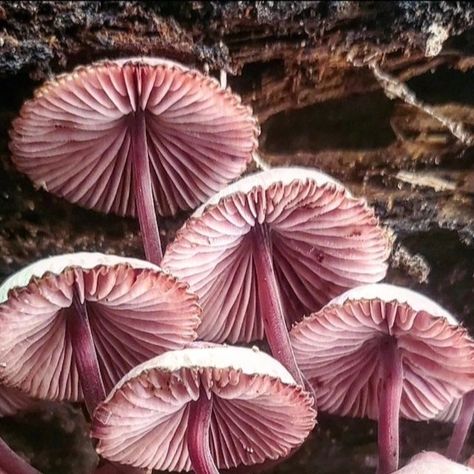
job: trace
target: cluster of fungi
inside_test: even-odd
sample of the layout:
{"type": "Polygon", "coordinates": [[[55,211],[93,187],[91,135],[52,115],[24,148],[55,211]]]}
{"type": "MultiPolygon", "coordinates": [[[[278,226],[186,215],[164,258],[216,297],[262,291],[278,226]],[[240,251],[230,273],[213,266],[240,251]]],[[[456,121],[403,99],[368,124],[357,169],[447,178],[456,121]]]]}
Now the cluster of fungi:
{"type": "MultiPolygon", "coordinates": [[[[363,198],[354,197],[340,182],[318,170],[301,168],[273,168],[240,178],[256,154],[259,131],[257,121],[236,95],[213,78],[170,61],[150,57],[99,62],[58,77],[42,86],[23,106],[11,129],[11,157],[17,168],[39,186],[76,204],[99,211],[138,217],[147,261],[97,253],[76,253],[51,257],[34,263],[8,278],[0,288],[0,411],[3,416],[38,406],[41,400],[84,402],[90,421],[90,436],[101,461],[95,472],[193,471],[197,474],[215,474],[224,469],[285,459],[297,449],[315,427],[317,411],[378,420],[379,474],[388,474],[399,470],[399,419],[455,421],[454,433],[445,457],[432,453],[419,456],[399,472],[426,472],[432,465],[445,466],[443,472],[456,472],[474,409],[474,342],[466,331],[445,309],[419,293],[384,283],[392,238],[363,198]],[[196,209],[162,254],[157,218],[196,209]],[[265,339],[271,355],[250,344],[265,339]]],[[[0,471],[12,474],[39,473],[0,441],[0,471]]]]}

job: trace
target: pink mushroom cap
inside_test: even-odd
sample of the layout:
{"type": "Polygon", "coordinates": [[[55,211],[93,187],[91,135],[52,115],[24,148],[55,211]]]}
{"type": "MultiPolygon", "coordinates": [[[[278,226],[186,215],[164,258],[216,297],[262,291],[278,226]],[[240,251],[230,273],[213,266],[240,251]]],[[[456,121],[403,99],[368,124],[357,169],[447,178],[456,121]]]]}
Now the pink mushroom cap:
{"type": "Polygon", "coordinates": [[[254,174],[239,180],[223,190],[198,209],[186,223],[166,250],[162,265],[173,273],[189,282],[190,286],[199,296],[203,311],[203,321],[198,331],[200,337],[219,342],[248,342],[264,338],[264,327],[258,300],[258,284],[255,267],[253,229],[259,225],[264,226],[268,231],[275,274],[279,286],[282,305],[289,326],[304,314],[319,309],[333,297],[356,285],[376,282],[385,277],[390,246],[387,232],[379,226],[373,211],[364,200],[353,197],[341,183],[318,170],[302,168],[276,168],[254,174]]]}
{"type": "Polygon", "coordinates": [[[154,197],[159,215],[171,215],[181,210],[194,208],[244,171],[256,147],[259,128],[249,108],[241,104],[239,97],[221,88],[217,80],[173,62],[156,58],[137,57],[118,60],[107,60],[76,69],[72,72],[58,76],[38,89],[33,98],[24,104],[17,119],[13,122],[10,147],[15,165],[37,185],[74,203],[100,211],[132,216],[137,215],[133,188],[131,150],[134,113],[138,110],[145,112],[148,154],[154,197]]]}
{"type": "Polygon", "coordinates": [[[201,311],[195,295],[187,290],[187,286],[151,263],[136,259],[93,253],[78,253],[57,256],[39,261],[25,268],[5,281],[0,290],[0,381],[40,399],[82,401],[82,392],[70,338],[67,331],[67,320],[72,310],[73,287],[80,288],[80,300],[87,303],[92,336],[105,388],[109,391],[121,377],[136,365],[167,350],[180,349],[195,339],[201,311]]]}
{"type": "Polygon", "coordinates": [[[216,464],[219,468],[228,468],[240,465],[249,465],[285,456],[293,448],[299,446],[313,429],[316,415],[310,395],[298,386],[284,367],[268,355],[255,349],[222,346],[210,348],[191,348],[166,353],[136,367],[121,380],[95,412],[92,427],[92,436],[98,440],[97,453],[110,460],[139,467],[173,471],[190,471],[191,465],[186,440],[190,403],[199,398],[201,389],[214,398],[210,429],[210,448],[216,464]]]}
{"type": "Polygon", "coordinates": [[[454,462],[435,452],[423,452],[413,457],[409,463],[401,469],[396,471],[394,474],[474,474],[474,470],[469,467],[454,462]]]}
{"type": "Polygon", "coordinates": [[[452,402],[474,388],[474,342],[467,333],[445,309],[423,295],[407,289],[387,284],[376,284],[355,288],[334,299],[320,311],[304,319],[292,329],[290,336],[296,358],[303,372],[314,386],[318,395],[318,409],[345,416],[378,418],[378,394],[382,384],[381,350],[388,337],[394,339],[401,356],[403,371],[403,387],[400,410],[401,416],[414,420],[426,420],[434,418],[452,402]]]}
{"type": "Polygon", "coordinates": [[[445,422],[449,422],[453,423],[456,422],[460,414],[463,402],[463,398],[457,398],[446,408],[440,413],[436,417],[436,421],[445,422]]]}

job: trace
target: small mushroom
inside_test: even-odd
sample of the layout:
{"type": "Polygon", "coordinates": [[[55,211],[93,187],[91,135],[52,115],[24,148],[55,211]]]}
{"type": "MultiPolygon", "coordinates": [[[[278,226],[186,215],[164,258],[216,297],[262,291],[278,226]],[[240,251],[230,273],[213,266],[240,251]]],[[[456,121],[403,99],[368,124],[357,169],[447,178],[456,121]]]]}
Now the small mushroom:
{"type": "Polygon", "coordinates": [[[200,298],[204,317],[198,332],[200,338],[217,342],[249,342],[266,337],[273,355],[287,368],[298,383],[303,383],[289,343],[288,327],[304,314],[319,309],[332,298],[357,285],[377,282],[385,276],[390,245],[386,232],[379,225],[373,211],[364,200],[355,198],[337,181],[318,170],[301,168],[276,168],[251,175],[234,183],[213,197],[194,213],[167,248],[162,266],[187,281],[200,298]]]}
{"type": "Polygon", "coordinates": [[[388,284],[377,284],[355,288],[334,299],[320,311],[306,318],[291,330],[291,340],[298,364],[318,394],[318,409],[343,416],[378,418],[379,474],[391,473],[398,468],[399,454],[399,416],[414,420],[428,420],[434,418],[453,401],[474,388],[474,341],[447,311],[429,299],[413,291],[388,284]]]}
{"type": "Polygon", "coordinates": [[[424,452],[414,456],[406,466],[396,472],[396,474],[474,474],[474,470],[466,466],[461,465],[449,460],[443,456],[435,452],[424,452]]]}
{"type": "Polygon", "coordinates": [[[165,351],[184,347],[196,337],[196,329],[200,321],[200,311],[196,296],[187,290],[187,286],[149,262],[97,253],[77,253],[58,256],[38,261],[10,277],[0,288],[0,376],[3,383],[19,389],[33,397],[42,399],[78,401],[84,399],[90,413],[117,381],[134,366],[165,351]]]}
{"type": "Polygon", "coordinates": [[[12,126],[10,147],[14,164],[36,184],[57,195],[88,208],[130,216],[138,215],[147,259],[159,265],[162,255],[154,202],[159,214],[164,216],[195,207],[242,173],[250,161],[257,144],[258,128],[249,108],[242,105],[239,97],[220,87],[218,81],[174,62],[155,58],[137,58],[98,62],[57,77],[37,90],[33,99],[26,102],[12,126]]]}
{"type": "Polygon", "coordinates": [[[95,412],[92,424],[92,436],[98,440],[96,450],[104,457],[110,460],[143,468],[173,471],[193,471],[197,474],[216,474],[219,468],[231,468],[242,464],[246,466],[284,456],[302,443],[315,425],[315,415],[312,397],[300,387],[282,365],[268,355],[255,349],[221,346],[206,348],[200,347],[168,352],[136,367],[121,380],[95,412]]]}

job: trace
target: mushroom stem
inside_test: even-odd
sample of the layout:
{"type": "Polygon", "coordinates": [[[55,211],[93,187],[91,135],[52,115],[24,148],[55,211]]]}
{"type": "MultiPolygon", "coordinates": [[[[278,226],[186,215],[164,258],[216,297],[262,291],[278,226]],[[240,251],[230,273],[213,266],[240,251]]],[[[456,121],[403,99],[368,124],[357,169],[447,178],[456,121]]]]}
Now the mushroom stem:
{"type": "Polygon", "coordinates": [[[190,404],[190,410],[188,423],[187,440],[187,444],[193,470],[195,474],[220,474],[214,462],[210,449],[210,426],[213,403],[212,395],[208,396],[203,388],[201,388],[199,398],[190,404]]]}
{"type": "Polygon", "coordinates": [[[280,294],[277,281],[275,276],[269,240],[264,228],[262,225],[256,225],[254,231],[254,255],[257,278],[258,294],[259,303],[264,325],[265,334],[273,356],[284,365],[299,385],[305,386],[303,378],[295,357],[290,341],[288,329],[281,302],[280,294]]]}
{"type": "Polygon", "coordinates": [[[455,461],[459,459],[461,452],[463,448],[471,427],[474,411],[474,391],[471,391],[464,396],[460,412],[454,428],[446,454],[447,457],[455,461]]]}
{"type": "Polygon", "coordinates": [[[132,140],[133,188],[135,195],[135,201],[144,247],[146,258],[153,263],[159,265],[163,256],[159,231],[156,215],[152,187],[152,180],[151,176],[146,133],[145,111],[138,109],[131,118],[132,140]]]}
{"type": "Polygon", "coordinates": [[[403,385],[403,369],[401,357],[395,340],[389,340],[387,344],[382,346],[381,351],[383,374],[383,380],[379,398],[378,440],[379,456],[377,474],[388,474],[397,470],[399,462],[399,419],[401,400],[403,385]]]}
{"type": "Polygon", "coordinates": [[[40,474],[40,472],[34,468],[19,456],[0,438],[0,472],[3,473],[4,472],[8,474],[40,474]]]}
{"type": "Polygon", "coordinates": [[[73,299],[70,313],[67,322],[67,330],[72,343],[73,351],[86,406],[91,417],[94,410],[99,403],[104,400],[106,394],[99,367],[98,360],[92,336],[85,299],[80,296],[81,292],[76,282],[73,288],[73,299]]]}

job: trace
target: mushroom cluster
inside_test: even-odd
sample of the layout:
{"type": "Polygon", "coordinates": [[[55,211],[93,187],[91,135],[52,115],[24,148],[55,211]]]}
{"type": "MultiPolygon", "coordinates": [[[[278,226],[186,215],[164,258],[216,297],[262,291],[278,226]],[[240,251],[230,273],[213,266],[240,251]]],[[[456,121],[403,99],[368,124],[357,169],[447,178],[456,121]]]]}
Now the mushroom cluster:
{"type": "Polygon", "coordinates": [[[426,297],[407,289],[385,284],[359,286],[335,298],[322,309],[306,318],[292,329],[291,338],[297,360],[318,394],[318,406],[320,410],[345,416],[366,417],[378,420],[379,474],[397,471],[399,460],[399,416],[417,421],[433,419],[457,399],[472,389],[474,382],[474,342],[467,333],[447,311],[426,297]]]}
{"type": "MultiPolygon", "coordinates": [[[[144,473],[154,469],[201,474],[219,474],[219,470],[283,460],[297,450],[316,425],[317,410],[345,416],[378,419],[379,474],[395,473],[399,466],[399,417],[415,420],[458,420],[447,454],[454,459],[459,458],[474,412],[474,341],[454,317],[436,303],[413,291],[379,282],[385,278],[393,239],[364,198],[354,196],[343,184],[319,170],[306,168],[274,168],[239,178],[257,152],[259,128],[253,113],[225,85],[198,71],[164,59],[139,57],[99,62],[57,77],[41,87],[23,106],[10,132],[13,163],[39,187],[89,209],[138,217],[146,260],[87,252],[59,255],[37,261],[8,278],[0,287],[0,416],[34,406],[41,400],[85,403],[93,442],[102,464],[96,472],[144,473]],[[163,254],[157,217],[195,209],[163,254]],[[233,345],[267,342],[270,354],[261,349],[233,345]]],[[[9,474],[39,473],[0,440],[0,471],[9,474]]],[[[429,466],[431,460],[414,461],[413,465],[429,466]]],[[[414,472],[409,465],[399,472],[414,472]]]]}

